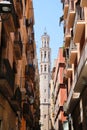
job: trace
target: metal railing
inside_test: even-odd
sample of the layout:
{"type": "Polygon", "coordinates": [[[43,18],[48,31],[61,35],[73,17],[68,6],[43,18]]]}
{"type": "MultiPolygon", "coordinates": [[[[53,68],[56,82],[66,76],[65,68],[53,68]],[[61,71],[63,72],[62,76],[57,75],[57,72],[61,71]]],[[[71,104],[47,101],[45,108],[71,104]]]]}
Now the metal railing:
{"type": "Polygon", "coordinates": [[[80,6],[78,10],[76,7],[76,12],[74,24],[73,28],[73,32],[75,32],[75,28],[77,23],[78,22],[82,20],[84,20],[84,11],[80,6]]]}

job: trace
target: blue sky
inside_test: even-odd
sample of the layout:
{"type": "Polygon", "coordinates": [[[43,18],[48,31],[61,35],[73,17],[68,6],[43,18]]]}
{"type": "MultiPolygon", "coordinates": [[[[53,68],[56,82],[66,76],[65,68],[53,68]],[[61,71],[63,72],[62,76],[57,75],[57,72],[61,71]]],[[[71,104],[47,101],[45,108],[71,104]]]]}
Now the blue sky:
{"type": "Polygon", "coordinates": [[[37,50],[38,62],[40,62],[40,56],[39,58],[40,53],[41,41],[41,37],[43,34],[45,30],[45,27],[47,32],[50,37],[50,41],[51,55],[51,61],[52,65],[51,65],[53,68],[54,59],[56,59],[58,54],[58,48],[62,46],[63,44],[63,28],[61,23],[61,26],[59,26],[59,19],[62,15],[63,14],[62,7],[61,0],[33,0],[34,13],[35,21],[34,29],[35,33],[35,39],[37,46],[37,50]]]}

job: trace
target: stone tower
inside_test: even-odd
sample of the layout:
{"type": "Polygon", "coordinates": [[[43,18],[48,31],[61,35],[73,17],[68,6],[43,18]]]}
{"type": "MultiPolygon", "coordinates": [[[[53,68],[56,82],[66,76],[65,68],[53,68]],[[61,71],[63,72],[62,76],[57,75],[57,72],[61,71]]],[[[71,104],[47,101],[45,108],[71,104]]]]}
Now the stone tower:
{"type": "Polygon", "coordinates": [[[49,42],[50,38],[45,31],[44,33],[41,37],[42,45],[40,49],[40,116],[41,130],[49,130],[49,110],[50,100],[49,102],[50,98],[49,84],[51,77],[51,59],[50,54],[51,56],[51,50],[49,46],[49,42]]]}

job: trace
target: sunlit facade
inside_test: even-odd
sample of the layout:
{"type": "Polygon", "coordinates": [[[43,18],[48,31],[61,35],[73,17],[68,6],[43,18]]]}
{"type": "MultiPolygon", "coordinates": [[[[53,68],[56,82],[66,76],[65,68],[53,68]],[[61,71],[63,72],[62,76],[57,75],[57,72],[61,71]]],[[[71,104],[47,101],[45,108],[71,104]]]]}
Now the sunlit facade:
{"type": "Polygon", "coordinates": [[[67,92],[68,92],[67,96],[68,96],[67,100],[64,104],[64,110],[67,116],[69,125],[69,130],[86,130],[87,128],[87,105],[86,101],[87,95],[87,1],[85,0],[62,0],[63,4],[64,14],[64,55],[66,60],[66,64],[64,78],[66,79],[64,83],[66,84],[67,88],[67,92]]]}
{"type": "Polygon", "coordinates": [[[53,109],[54,113],[53,117],[54,121],[54,125],[53,125],[55,130],[66,130],[66,128],[67,126],[68,128],[68,122],[65,114],[63,110],[63,105],[64,103],[67,99],[67,91],[66,86],[63,82],[63,73],[65,66],[65,58],[63,56],[63,48],[61,47],[60,49],[59,47],[58,56],[56,60],[55,68],[53,70],[55,71],[52,71],[53,87],[53,93],[54,105],[53,109]],[[66,125],[66,127],[64,126],[66,125]]]}
{"type": "Polygon", "coordinates": [[[42,42],[42,45],[40,49],[40,120],[41,130],[49,130],[49,124],[50,114],[49,116],[50,110],[49,112],[50,108],[50,100],[49,102],[50,97],[49,84],[51,76],[51,69],[50,71],[51,67],[51,50],[49,46],[49,43],[50,39],[47,33],[45,31],[41,38],[42,42]]]}
{"type": "Polygon", "coordinates": [[[2,9],[3,4],[0,3],[0,130],[24,130],[39,129],[39,100],[39,79],[38,64],[36,52],[36,46],[34,36],[34,20],[33,1],[31,0],[10,0],[8,1],[0,0],[0,2],[4,3],[6,2],[6,3],[10,2],[11,4],[11,12],[9,9],[9,14],[4,12],[4,14],[1,9],[5,10],[6,11],[7,10],[6,5],[2,9]]]}

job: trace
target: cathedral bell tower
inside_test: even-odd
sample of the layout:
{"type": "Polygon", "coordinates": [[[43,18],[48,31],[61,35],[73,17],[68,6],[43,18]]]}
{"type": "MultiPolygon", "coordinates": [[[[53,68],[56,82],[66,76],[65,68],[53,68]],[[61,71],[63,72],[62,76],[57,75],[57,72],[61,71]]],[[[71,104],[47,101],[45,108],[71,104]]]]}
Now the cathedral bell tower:
{"type": "Polygon", "coordinates": [[[49,110],[50,100],[49,102],[50,96],[49,98],[50,94],[49,88],[49,84],[51,77],[51,55],[50,57],[51,53],[51,50],[49,46],[50,37],[49,36],[45,31],[44,33],[41,37],[42,45],[40,49],[40,116],[41,130],[49,130],[49,110]]]}

